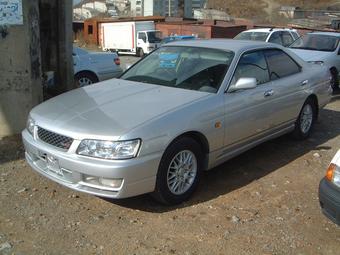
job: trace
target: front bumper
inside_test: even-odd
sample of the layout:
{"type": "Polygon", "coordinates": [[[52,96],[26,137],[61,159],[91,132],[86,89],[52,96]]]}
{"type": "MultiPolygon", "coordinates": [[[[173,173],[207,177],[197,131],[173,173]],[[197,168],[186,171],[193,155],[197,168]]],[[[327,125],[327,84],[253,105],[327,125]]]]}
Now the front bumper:
{"type": "Polygon", "coordinates": [[[80,141],[75,140],[68,151],[64,151],[45,143],[35,138],[25,129],[22,133],[23,142],[25,147],[25,155],[27,163],[36,171],[42,175],[62,185],[75,190],[103,197],[114,198],[125,198],[151,192],[155,189],[156,175],[161,157],[161,153],[136,158],[128,160],[105,160],[81,156],[75,153],[80,141]],[[90,185],[84,181],[86,176],[91,176],[115,179],[122,179],[122,185],[118,188],[113,189],[104,186],[90,185]],[[47,161],[40,155],[49,155],[53,157],[58,164],[58,169],[49,168],[47,161]]]}
{"type": "Polygon", "coordinates": [[[340,225],[340,188],[337,187],[324,178],[323,178],[320,183],[319,188],[319,197],[320,205],[322,209],[322,212],[331,220],[338,225],[340,225]]]}

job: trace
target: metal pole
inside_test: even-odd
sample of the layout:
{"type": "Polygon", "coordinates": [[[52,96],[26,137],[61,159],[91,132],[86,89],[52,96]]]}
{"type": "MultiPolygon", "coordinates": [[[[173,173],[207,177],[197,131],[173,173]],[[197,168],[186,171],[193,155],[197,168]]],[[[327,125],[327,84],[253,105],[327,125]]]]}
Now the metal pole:
{"type": "Polygon", "coordinates": [[[169,6],[169,18],[171,15],[171,0],[168,0],[169,6]]]}

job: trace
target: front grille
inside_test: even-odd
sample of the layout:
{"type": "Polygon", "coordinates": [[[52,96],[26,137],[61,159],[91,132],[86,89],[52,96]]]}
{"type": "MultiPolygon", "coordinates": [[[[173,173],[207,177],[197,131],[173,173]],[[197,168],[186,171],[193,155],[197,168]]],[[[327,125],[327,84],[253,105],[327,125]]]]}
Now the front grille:
{"type": "Polygon", "coordinates": [[[73,139],[72,138],[61,135],[55,133],[44,129],[40,127],[38,127],[38,138],[44,142],[51,145],[55,146],[62,149],[68,150],[70,147],[73,141],[73,139]]]}

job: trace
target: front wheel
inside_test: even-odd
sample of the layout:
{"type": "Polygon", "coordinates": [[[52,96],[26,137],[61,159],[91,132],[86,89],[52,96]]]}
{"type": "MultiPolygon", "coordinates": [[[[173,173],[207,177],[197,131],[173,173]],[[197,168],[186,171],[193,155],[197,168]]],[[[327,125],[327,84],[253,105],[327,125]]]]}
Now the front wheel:
{"type": "Polygon", "coordinates": [[[295,124],[295,129],[293,132],[294,137],[297,139],[302,140],[308,138],[311,133],[317,117],[317,107],[313,99],[307,99],[302,108],[297,120],[295,124]]]}
{"type": "Polygon", "coordinates": [[[145,54],[143,49],[141,47],[138,51],[138,56],[142,58],[143,58],[145,54]]]}
{"type": "Polygon", "coordinates": [[[170,205],[178,204],[188,199],[193,193],[197,187],[201,177],[202,167],[202,159],[203,157],[201,147],[195,140],[185,137],[173,142],[166,150],[161,160],[158,171],[155,190],[152,195],[159,202],[170,205]]]}

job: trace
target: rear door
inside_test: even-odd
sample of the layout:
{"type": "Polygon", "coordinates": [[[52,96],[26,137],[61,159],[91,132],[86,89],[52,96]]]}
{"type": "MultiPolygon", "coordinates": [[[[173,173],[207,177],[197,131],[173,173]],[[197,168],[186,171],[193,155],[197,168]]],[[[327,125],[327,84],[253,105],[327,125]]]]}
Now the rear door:
{"type": "Polygon", "coordinates": [[[276,127],[294,122],[297,117],[305,99],[305,94],[304,90],[308,88],[309,81],[305,74],[302,72],[302,68],[286,53],[280,49],[269,49],[264,51],[269,69],[269,75],[272,82],[273,98],[274,99],[272,107],[274,111],[271,120],[271,126],[276,127]]]}

